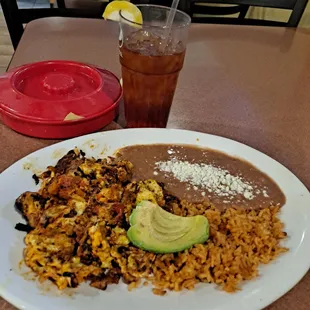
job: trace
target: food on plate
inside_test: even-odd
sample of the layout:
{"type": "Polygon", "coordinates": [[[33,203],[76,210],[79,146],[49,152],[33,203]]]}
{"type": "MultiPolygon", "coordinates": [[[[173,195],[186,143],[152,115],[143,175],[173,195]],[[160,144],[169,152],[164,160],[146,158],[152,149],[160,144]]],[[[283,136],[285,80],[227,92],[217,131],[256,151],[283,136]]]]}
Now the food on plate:
{"type": "MultiPolygon", "coordinates": [[[[40,281],[51,280],[60,290],[70,287],[76,287],[83,282],[87,282],[93,287],[104,290],[111,284],[116,284],[121,281],[127,284],[129,291],[147,282],[152,284],[154,294],[163,295],[170,290],[193,289],[198,282],[215,283],[228,292],[233,292],[239,289],[242,281],[257,278],[259,265],[268,263],[287,250],[280,243],[286,236],[283,224],[279,218],[280,204],[264,206],[261,208],[239,207],[233,202],[217,206],[211,200],[217,197],[208,191],[200,202],[181,199],[167,190],[165,183],[158,181],[159,170],[157,175],[152,173],[153,178],[136,179],[137,172],[148,175],[146,170],[142,171],[145,160],[149,160],[147,147],[142,153],[141,162],[135,160],[134,164],[124,158],[126,148],[114,158],[87,158],[84,152],[74,149],[40,175],[34,176],[34,180],[41,183],[38,192],[25,192],[16,199],[16,207],[26,220],[27,224],[18,224],[16,228],[27,232],[25,239],[24,262],[38,277],[40,281]],[[172,253],[153,253],[167,250],[166,245],[144,250],[138,246],[136,241],[142,239],[147,248],[152,244],[136,234],[135,228],[142,215],[148,221],[152,215],[152,229],[156,229],[169,243],[173,235],[183,237],[183,233],[193,235],[177,244],[178,249],[174,248],[172,253]],[[177,215],[180,223],[175,221],[177,215]],[[152,213],[149,208],[155,208],[152,213]]],[[[267,185],[268,195],[274,196],[267,185]]],[[[167,160],[163,157],[156,160],[161,162],[167,160]]],[[[167,175],[167,183],[171,181],[167,175]]]]}
{"type": "Polygon", "coordinates": [[[149,145],[135,145],[122,148],[118,152],[118,156],[125,160],[132,162],[135,167],[133,174],[133,180],[142,180],[150,178],[154,179],[158,182],[164,182],[166,191],[181,199],[193,202],[209,201],[222,211],[229,207],[233,206],[237,208],[260,209],[274,205],[284,206],[285,202],[285,196],[277,184],[269,177],[251,164],[245,161],[218,151],[205,148],[200,148],[190,145],[153,144],[149,145]]]}
{"type": "Polygon", "coordinates": [[[132,244],[147,251],[151,251],[157,253],[171,253],[180,252],[196,244],[204,243],[209,238],[209,227],[208,220],[205,216],[199,215],[187,217],[178,216],[164,210],[164,209],[149,201],[141,201],[133,211],[129,219],[131,226],[127,232],[127,235],[132,244]]]}

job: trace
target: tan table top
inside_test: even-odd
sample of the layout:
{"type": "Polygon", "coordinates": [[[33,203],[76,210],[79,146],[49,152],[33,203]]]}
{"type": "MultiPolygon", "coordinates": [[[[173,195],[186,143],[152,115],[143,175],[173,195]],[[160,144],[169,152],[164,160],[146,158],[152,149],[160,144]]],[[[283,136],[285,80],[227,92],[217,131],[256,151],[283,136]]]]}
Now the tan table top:
{"type": "MultiPolygon", "coordinates": [[[[185,65],[180,77],[169,121],[168,127],[190,129],[228,137],[249,145],[273,157],[291,170],[310,188],[310,86],[310,31],[278,28],[213,25],[191,25],[185,65]]],[[[118,62],[117,42],[118,24],[97,20],[58,18],[48,18],[30,22],[11,63],[10,68],[29,62],[51,59],[66,59],[86,62],[107,68],[118,74],[120,70],[118,62]]],[[[21,136],[0,124],[0,171],[30,152],[56,141],[34,139],[21,136]]],[[[287,294],[268,308],[268,310],[309,310],[310,300],[310,272],[301,282],[287,294]]],[[[0,309],[15,309],[4,301],[0,299],[0,309]]]]}

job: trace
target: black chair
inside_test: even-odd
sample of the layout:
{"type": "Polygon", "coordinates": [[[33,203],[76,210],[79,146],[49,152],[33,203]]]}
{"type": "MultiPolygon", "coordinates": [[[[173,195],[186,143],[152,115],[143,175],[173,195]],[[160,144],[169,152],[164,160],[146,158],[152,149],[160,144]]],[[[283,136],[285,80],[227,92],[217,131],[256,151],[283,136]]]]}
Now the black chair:
{"type": "Polygon", "coordinates": [[[307,4],[309,0],[196,0],[182,0],[187,4],[186,11],[192,16],[192,22],[203,23],[239,24],[252,25],[275,26],[297,27],[307,4]],[[284,9],[292,11],[290,16],[288,22],[280,22],[276,21],[260,20],[245,18],[248,10],[250,6],[264,7],[280,9],[284,9]],[[239,13],[238,18],[226,17],[215,17],[211,15],[229,15],[239,13]],[[226,7],[211,6],[216,3],[219,4],[234,5],[226,7]],[[196,14],[203,15],[210,15],[205,17],[197,17],[196,14]],[[208,6],[203,6],[198,4],[208,4],[208,6]]]}
{"type": "Polygon", "coordinates": [[[107,3],[100,3],[100,9],[95,11],[76,8],[66,8],[64,0],[57,0],[58,8],[43,8],[23,9],[19,9],[17,4],[17,0],[0,0],[0,1],[11,39],[14,48],[15,50],[22,36],[24,29],[23,25],[35,19],[54,16],[70,17],[91,18],[102,18],[102,14],[107,3]]]}

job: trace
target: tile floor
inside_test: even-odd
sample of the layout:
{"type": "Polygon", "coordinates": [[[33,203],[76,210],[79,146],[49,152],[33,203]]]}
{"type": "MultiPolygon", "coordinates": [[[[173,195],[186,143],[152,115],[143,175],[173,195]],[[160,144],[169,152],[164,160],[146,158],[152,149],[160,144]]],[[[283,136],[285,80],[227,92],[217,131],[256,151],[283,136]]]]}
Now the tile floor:
{"type": "Polygon", "coordinates": [[[14,51],[12,46],[11,41],[2,13],[0,11],[0,73],[1,73],[5,72],[8,65],[11,59],[13,52],[14,51]]]}
{"type": "Polygon", "coordinates": [[[49,0],[18,0],[18,6],[21,8],[38,8],[49,7],[49,0]]]}

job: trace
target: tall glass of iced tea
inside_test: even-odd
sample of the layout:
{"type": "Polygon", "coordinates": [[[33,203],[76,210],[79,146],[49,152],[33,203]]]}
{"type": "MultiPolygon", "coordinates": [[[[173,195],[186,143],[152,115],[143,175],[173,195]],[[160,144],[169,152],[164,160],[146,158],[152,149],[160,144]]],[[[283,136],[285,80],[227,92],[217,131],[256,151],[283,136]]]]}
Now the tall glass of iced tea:
{"type": "Polygon", "coordinates": [[[139,24],[131,21],[120,10],[120,60],[122,68],[123,89],[124,93],[125,116],[128,127],[166,127],[167,122],[179,74],[183,66],[185,54],[190,17],[183,12],[177,10],[170,32],[166,30],[166,23],[170,8],[161,6],[151,5],[138,5],[143,17],[143,23],[139,24]]]}

